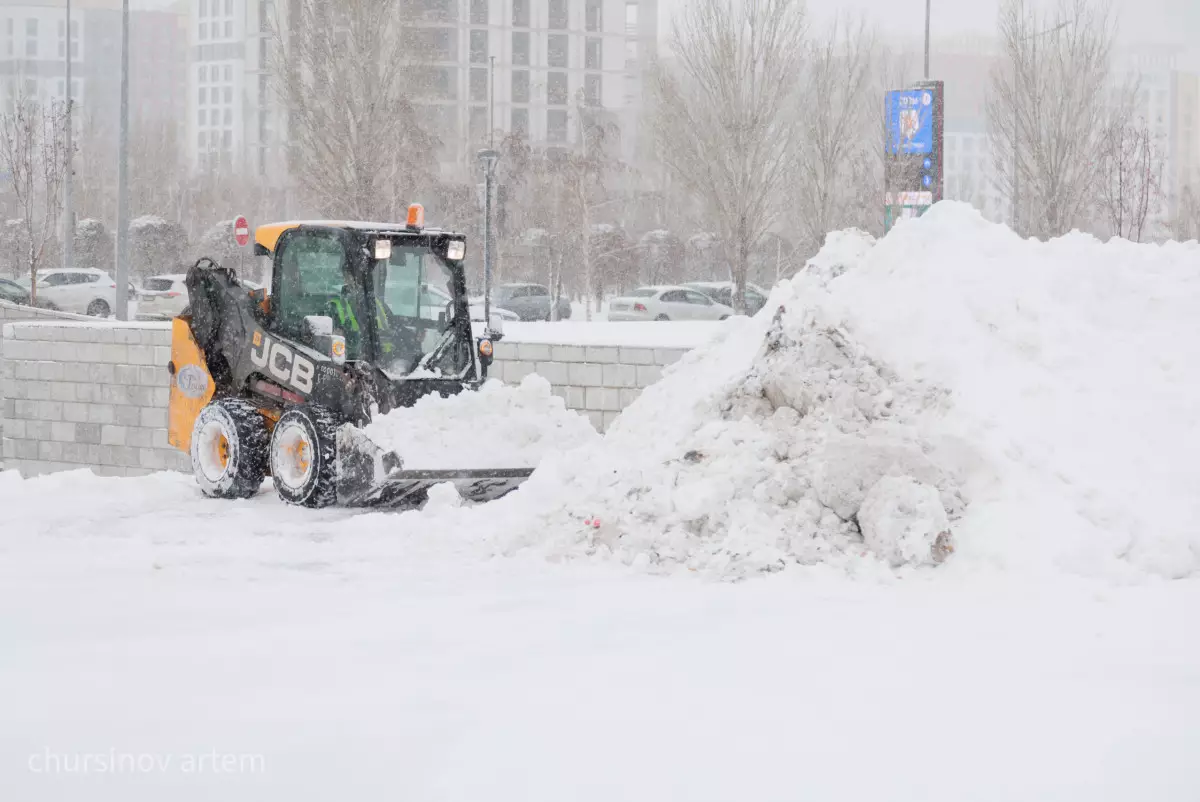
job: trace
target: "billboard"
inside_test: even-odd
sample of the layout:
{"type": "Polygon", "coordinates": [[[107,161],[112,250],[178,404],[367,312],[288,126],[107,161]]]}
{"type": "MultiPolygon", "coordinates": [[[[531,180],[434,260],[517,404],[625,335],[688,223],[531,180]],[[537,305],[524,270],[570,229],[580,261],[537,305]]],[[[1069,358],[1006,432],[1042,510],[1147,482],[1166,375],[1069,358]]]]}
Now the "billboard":
{"type": "Polygon", "coordinates": [[[921,82],[913,88],[885,92],[884,102],[885,126],[885,230],[889,229],[896,219],[918,216],[943,197],[943,130],[944,120],[943,81],[921,82]]]}
{"type": "Polygon", "coordinates": [[[928,154],[934,151],[934,91],[930,89],[892,90],[886,93],[885,103],[887,126],[887,152],[891,154],[901,153],[910,154],[928,154]]]}

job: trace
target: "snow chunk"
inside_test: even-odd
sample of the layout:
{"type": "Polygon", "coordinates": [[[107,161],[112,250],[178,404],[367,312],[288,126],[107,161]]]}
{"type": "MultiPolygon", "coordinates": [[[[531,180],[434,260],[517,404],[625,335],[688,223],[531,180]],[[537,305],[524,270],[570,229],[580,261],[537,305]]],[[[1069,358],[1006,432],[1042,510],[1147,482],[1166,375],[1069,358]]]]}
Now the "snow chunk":
{"type": "Polygon", "coordinates": [[[598,440],[599,436],[586,417],[565,407],[564,399],[551,394],[550,384],[541,376],[529,375],[517,386],[505,385],[496,380],[489,380],[477,391],[467,391],[446,397],[433,394],[421,398],[412,407],[393,410],[386,415],[378,415],[362,431],[381,448],[399,453],[405,469],[519,468],[536,466],[547,454],[572,449],[598,440]]]}
{"type": "Polygon", "coordinates": [[[919,482],[908,476],[885,476],[878,481],[866,495],[857,514],[857,520],[867,546],[894,565],[940,562],[949,536],[950,525],[936,488],[919,482]]]}

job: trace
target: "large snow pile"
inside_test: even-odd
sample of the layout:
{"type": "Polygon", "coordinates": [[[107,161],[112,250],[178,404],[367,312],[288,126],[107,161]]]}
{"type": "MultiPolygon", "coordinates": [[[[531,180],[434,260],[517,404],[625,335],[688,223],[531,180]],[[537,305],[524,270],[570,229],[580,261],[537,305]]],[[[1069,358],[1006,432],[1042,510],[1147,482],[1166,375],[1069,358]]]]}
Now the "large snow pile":
{"type": "Polygon", "coordinates": [[[776,288],[768,307],[754,319],[729,321],[713,343],[692,352],[619,417],[602,442],[567,457],[552,455],[509,503],[532,510],[531,520],[508,534],[504,548],[535,546],[559,555],[611,553],[633,564],[677,565],[731,575],[820,561],[862,566],[864,553],[896,565],[937,562],[954,542],[956,560],[1058,565],[1082,572],[1188,574],[1200,567],[1200,383],[1189,377],[1200,356],[1200,249],[1196,244],[1140,245],[1073,235],[1048,243],[1023,240],[964,205],[946,202],[877,242],[856,231],[834,235],[806,272],[776,288]]]}
{"type": "Polygon", "coordinates": [[[394,451],[402,458],[404,468],[417,469],[519,468],[536,466],[548,453],[573,449],[600,439],[589,420],[578,412],[566,409],[563,399],[552,394],[549,382],[537,375],[529,375],[517,386],[508,386],[490,379],[477,391],[443,397],[435,394],[423,397],[413,407],[396,409],[385,415],[377,415],[364,429],[365,435],[383,449],[394,451]]]}

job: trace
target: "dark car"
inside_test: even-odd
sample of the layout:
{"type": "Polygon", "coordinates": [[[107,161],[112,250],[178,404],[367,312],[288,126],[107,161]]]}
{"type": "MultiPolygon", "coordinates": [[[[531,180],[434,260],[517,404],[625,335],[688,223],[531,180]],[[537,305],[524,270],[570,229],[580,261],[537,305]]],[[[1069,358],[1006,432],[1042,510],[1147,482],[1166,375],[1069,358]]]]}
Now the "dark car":
{"type": "MultiPolygon", "coordinates": [[[[732,282],[688,282],[684,286],[698,291],[706,295],[714,301],[729,307],[733,307],[732,295],[734,286],[732,282]]],[[[745,291],[746,310],[748,315],[753,316],[765,306],[768,294],[760,288],[752,284],[746,284],[745,291]]]]}
{"type": "MultiPolygon", "coordinates": [[[[545,285],[522,283],[500,284],[494,289],[492,299],[493,303],[516,314],[523,321],[551,320],[551,293],[545,285]]],[[[559,320],[568,319],[572,313],[569,301],[560,297],[557,302],[559,320]]]]}
{"type": "Polygon", "coordinates": [[[30,303],[30,293],[24,288],[15,282],[7,279],[0,278],[0,300],[27,305],[30,303]]]}

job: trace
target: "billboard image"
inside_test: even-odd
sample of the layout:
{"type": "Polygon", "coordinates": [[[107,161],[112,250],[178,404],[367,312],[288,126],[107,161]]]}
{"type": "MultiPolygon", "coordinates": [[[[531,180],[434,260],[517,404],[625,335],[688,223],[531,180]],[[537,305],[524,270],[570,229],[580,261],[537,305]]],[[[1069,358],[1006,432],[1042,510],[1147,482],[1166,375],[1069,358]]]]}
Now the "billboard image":
{"type": "Polygon", "coordinates": [[[926,154],[933,152],[934,144],[934,93],[931,89],[891,90],[886,95],[887,147],[889,153],[926,154]]]}

